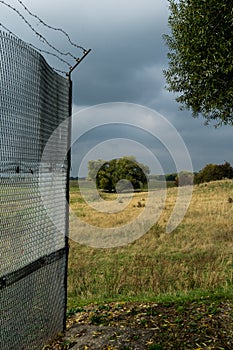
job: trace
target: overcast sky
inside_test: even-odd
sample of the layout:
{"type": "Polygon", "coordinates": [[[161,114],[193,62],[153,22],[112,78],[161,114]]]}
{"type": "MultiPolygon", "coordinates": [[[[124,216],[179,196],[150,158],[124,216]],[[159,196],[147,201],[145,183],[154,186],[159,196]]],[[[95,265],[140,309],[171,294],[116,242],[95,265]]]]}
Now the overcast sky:
{"type": "MultiPolygon", "coordinates": [[[[178,159],[185,158],[189,152],[194,170],[198,171],[208,163],[222,163],[226,160],[233,164],[233,147],[232,126],[215,129],[213,125],[205,126],[203,118],[193,119],[189,112],[180,111],[173,94],[166,92],[163,70],[167,68],[167,49],[161,36],[168,31],[168,2],[164,0],[63,0],[43,0],[37,1],[24,0],[25,6],[47,23],[65,30],[73,41],[92,51],[72,74],[73,86],[73,104],[74,124],[72,155],[72,176],[86,175],[86,165],[89,159],[109,159],[123,155],[134,155],[140,161],[150,166],[152,173],[163,172],[176,172],[178,159]],[[178,146],[178,133],[184,141],[183,152],[178,146]],[[174,139],[174,150],[170,149],[174,139]]],[[[16,13],[0,3],[1,22],[24,40],[35,44],[42,48],[42,43],[16,13]]],[[[33,25],[38,32],[43,33],[49,41],[61,50],[71,50],[75,56],[81,57],[83,52],[69,45],[65,36],[61,33],[50,30],[44,30],[42,25],[27,14],[17,0],[4,0],[9,4],[18,9],[33,25]]],[[[49,64],[66,71],[67,67],[62,65],[54,58],[45,56],[49,64]]]]}

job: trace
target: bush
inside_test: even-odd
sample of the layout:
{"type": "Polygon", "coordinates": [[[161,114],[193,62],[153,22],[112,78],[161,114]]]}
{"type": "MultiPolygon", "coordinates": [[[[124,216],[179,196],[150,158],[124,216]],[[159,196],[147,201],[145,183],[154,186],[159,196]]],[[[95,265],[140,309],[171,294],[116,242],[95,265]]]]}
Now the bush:
{"type": "Polygon", "coordinates": [[[195,183],[198,183],[196,184],[207,182],[221,180],[225,178],[232,179],[233,177],[233,169],[229,162],[224,162],[226,163],[218,165],[216,164],[207,164],[200,172],[196,174],[195,179],[195,183]]]}
{"type": "Polygon", "coordinates": [[[175,180],[175,184],[178,186],[186,186],[191,185],[193,184],[193,180],[194,176],[193,173],[186,171],[182,171],[178,174],[177,175],[175,180]]]}

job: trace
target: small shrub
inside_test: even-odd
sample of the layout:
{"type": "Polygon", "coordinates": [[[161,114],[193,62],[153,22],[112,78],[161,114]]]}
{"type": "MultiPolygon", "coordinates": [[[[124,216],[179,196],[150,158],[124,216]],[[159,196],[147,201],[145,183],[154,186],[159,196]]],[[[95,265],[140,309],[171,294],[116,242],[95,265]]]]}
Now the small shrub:
{"type": "Polygon", "coordinates": [[[99,325],[107,323],[106,322],[104,316],[103,316],[96,314],[92,316],[91,316],[90,320],[91,324],[95,325],[99,325]]]}
{"type": "Polygon", "coordinates": [[[163,350],[163,347],[161,345],[157,344],[151,344],[150,346],[149,344],[148,350],[163,350]]]}

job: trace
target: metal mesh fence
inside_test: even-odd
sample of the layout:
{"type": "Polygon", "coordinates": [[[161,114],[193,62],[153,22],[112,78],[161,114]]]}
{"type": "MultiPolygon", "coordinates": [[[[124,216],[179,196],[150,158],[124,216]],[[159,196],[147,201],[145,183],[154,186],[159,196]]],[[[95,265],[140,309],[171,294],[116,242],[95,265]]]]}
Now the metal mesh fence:
{"type": "Polygon", "coordinates": [[[66,300],[66,271],[67,251],[65,234],[67,229],[67,211],[66,194],[68,167],[69,161],[60,156],[68,147],[70,130],[69,123],[64,121],[69,119],[69,98],[70,86],[69,81],[52,70],[41,55],[23,42],[3,32],[0,32],[0,192],[0,219],[1,235],[0,252],[1,256],[0,271],[0,296],[1,316],[0,320],[1,350],[41,349],[45,343],[63,329],[66,300]],[[41,158],[51,134],[54,134],[53,146],[47,149],[46,157],[41,158]]]}

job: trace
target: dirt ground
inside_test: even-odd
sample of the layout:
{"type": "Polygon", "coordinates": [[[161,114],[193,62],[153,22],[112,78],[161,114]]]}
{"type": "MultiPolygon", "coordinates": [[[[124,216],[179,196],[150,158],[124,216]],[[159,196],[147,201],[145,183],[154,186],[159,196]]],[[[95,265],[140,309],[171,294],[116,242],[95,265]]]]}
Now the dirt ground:
{"type": "Polygon", "coordinates": [[[161,304],[149,303],[111,303],[99,305],[94,304],[81,308],[77,308],[69,311],[67,322],[67,331],[61,335],[49,345],[43,348],[45,350],[66,350],[91,349],[96,350],[100,349],[107,350],[112,350],[116,349],[123,350],[167,350],[171,349],[220,350],[233,350],[233,313],[232,300],[216,301],[202,300],[189,303],[180,304],[166,303],[161,304]]]}

